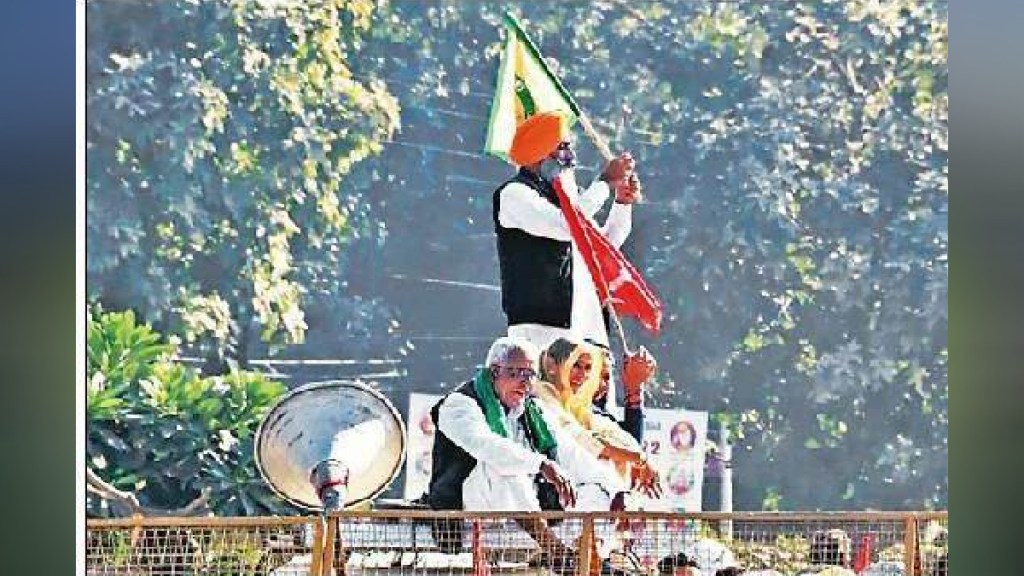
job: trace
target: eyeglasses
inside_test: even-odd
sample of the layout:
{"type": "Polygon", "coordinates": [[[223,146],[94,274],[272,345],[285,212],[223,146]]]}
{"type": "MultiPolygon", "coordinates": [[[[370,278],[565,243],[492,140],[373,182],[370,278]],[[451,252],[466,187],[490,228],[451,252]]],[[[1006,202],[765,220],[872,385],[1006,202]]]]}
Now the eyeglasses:
{"type": "Polygon", "coordinates": [[[525,382],[531,381],[537,376],[537,372],[533,368],[527,367],[495,366],[494,369],[496,375],[503,375],[509,378],[513,378],[525,382]]]}
{"type": "Polygon", "coordinates": [[[562,167],[573,167],[576,163],[576,156],[572,148],[572,144],[567,141],[562,141],[551,155],[562,167]]]}

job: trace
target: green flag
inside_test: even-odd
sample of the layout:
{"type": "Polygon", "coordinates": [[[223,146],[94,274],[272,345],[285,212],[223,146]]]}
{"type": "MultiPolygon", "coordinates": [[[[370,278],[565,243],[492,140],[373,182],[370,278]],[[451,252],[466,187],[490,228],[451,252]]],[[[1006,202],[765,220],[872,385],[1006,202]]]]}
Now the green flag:
{"type": "Polygon", "coordinates": [[[484,151],[508,161],[511,144],[517,125],[529,116],[541,112],[563,111],[572,125],[581,112],[573,99],[546,65],[537,48],[522,29],[517,20],[506,11],[504,21],[507,33],[501,56],[495,93],[491,108],[484,151]]]}

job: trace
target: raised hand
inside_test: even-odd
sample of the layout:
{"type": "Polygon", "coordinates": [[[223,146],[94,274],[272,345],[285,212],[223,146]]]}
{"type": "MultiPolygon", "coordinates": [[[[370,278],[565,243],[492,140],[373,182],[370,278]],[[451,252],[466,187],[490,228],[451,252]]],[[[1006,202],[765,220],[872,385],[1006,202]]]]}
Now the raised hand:
{"type": "Polygon", "coordinates": [[[631,487],[640,491],[645,495],[651,498],[660,498],[663,493],[659,475],[649,463],[645,461],[641,464],[633,467],[631,471],[631,487]]]}
{"type": "Polygon", "coordinates": [[[635,172],[635,161],[630,153],[626,152],[609,161],[602,172],[601,179],[609,183],[613,187],[619,184],[630,175],[629,174],[635,172]]]}
{"type": "Polygon", "coordinates": [[[636,162],[630,153],[624,153],[609,161],[601,175],[601,179],[607,182],[614,192],[616,202],[630,204],[639,200],[641,187],[636,172],[636,162]]]}
{"type": "Polygon", "coordinates": [[[626,404],[632,406],[639,405],[644,387],[644,383],[654,376],[657,370],[657,362],[646,348],[641,346],[637,351],[624,357],[623,366],[623,382],[626,404]]]}

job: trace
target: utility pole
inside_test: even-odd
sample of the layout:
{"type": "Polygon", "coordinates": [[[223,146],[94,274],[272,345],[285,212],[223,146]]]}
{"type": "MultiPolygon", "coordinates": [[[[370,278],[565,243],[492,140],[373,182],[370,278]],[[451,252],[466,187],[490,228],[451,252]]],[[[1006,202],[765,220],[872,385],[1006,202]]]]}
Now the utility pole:
{"type": "MultiPolygon", "coordinates": [[[[721,462],[721,482],[720,511],[728,513],[733,512],[732,457],[732,448],[730,438],[730,431],[725,419],[720,419],[719,424],[719,442],[718,451],[721,462]]],[[[724,539],[732,540],[733,524],[731,520],[724,520],[720,527],[724,539]]]]}

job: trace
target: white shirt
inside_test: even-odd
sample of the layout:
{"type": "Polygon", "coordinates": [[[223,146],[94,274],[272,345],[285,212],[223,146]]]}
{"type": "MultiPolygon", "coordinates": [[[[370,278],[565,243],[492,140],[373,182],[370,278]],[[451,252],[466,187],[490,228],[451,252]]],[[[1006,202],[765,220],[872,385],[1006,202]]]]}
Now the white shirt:
{"type": "MultiPolygon", "coordinates": [[[[463,503],[467,511],[540,511],[534,479],[546,457],[530,448],[518,419],[505,415],[505,423],[511,437],[506,438],[494,433],[487,424],[483,411],[472,398],[460,393],[452,393],[444,400],[438,411],[438,430],[475,459],[478,463],[463,483],[463,503]]],[[[605,485],[609,482],[607,468],[579,446],[576,441],[551,422],[542,414],[557,444],[557,462],[573,485],[605,485]]]]}
{"type": "MultiPolygon", "coordinates": [[[[508,335],[528,338],[542,348],[559,336],[568,336],[577,339],[590,338],[605,345],[609,343],[598,298],[591,275],[574,242],[573,244],[573,299],[569,331],[535,324],[523,324],[511,327],[508,335]]],[[[500,194],[499,224],[506,228],[516,228],[533,235],[565,242],[572,240],[568,225],[560,209],[539,195],[535,190],[519,182],[512,182],[503,188],[500,194]]],[[[592,218],[608,199],[611,193],[607,183],[597,179],[585,192],[579,192],[572,175],[563,178],[563,188],[567,196],[588,218],[592,218]]],[[[614,203],[604,225],[597,227],[615,247],[621,247],[631,231],[632,219],[632,205],[614,203]]]]}

